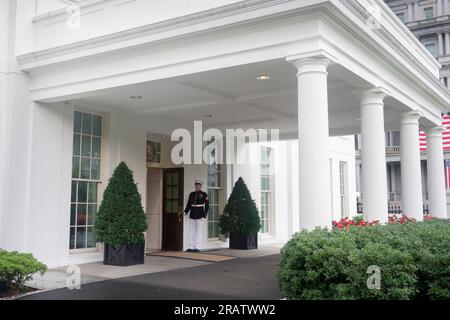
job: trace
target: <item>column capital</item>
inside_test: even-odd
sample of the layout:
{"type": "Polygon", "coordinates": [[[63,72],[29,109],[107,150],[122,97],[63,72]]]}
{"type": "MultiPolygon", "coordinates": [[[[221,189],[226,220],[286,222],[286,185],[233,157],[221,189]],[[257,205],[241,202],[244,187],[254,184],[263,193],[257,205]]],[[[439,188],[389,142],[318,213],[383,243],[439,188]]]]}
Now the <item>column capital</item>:
{"type": "Polygon", "coordinates": [[[418,124],[421,117],[423,117],[423,115],[420,111],[416,110],[412,110],[407,112],[406,112],[401,115],[401,119],[400,124],[418,124]]]}
{"type": "Polygon", "coordinates": [[[390,94],[389,91],[381,87],[377,87],[370,89],[359,93],[359,94],[361,101],[361,106],[366,105],[373,104],[380,105],[384,104],[384,98],[390,94]]]}
{"type": "Polygon", "coordinates": [[[323,50],[318,50],[286,57],[286,61],[292,63],[296,67],[298,72],[297,75],[308,73],[323,73],[327,74],[326,70],[329,65],[336,62],[338,60],[334,56],[323,50]]]}
{"type": "Polygon", "coordinates": [[[445,130],[443,126],[437,126],[433,127],[425,128],[424,131],[426,132],[427,136],[427,138],[442,138],[442,134],[444,131],[445,130]]]}

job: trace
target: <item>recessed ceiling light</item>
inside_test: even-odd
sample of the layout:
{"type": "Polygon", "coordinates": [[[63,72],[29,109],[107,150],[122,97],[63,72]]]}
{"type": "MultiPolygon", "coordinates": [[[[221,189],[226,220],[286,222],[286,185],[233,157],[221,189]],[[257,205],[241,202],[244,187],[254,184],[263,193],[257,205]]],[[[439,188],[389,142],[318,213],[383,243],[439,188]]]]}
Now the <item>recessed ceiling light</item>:
{"type": "Polygon", "coordinates": [[[269,80],[270,78],[270,76],[268,75],[259,75],[257,78],[257,80],[269,80]]]}
{"type": "Polygon", "coordinates": [[[134,99],[137,100],[142,99],[142,96],[130,96],[130,99],[134,99]]]}

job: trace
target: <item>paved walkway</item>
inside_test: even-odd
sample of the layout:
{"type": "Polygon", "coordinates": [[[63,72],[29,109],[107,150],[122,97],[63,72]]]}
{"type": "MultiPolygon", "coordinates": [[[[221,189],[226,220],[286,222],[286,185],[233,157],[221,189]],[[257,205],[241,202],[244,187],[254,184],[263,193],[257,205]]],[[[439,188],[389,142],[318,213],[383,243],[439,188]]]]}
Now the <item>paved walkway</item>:
{"type": "MultiPolygon", "coordinates": [[[[184,259],[170,258],[175,263],[197,263],[198,265],[168,271],[148,273],[129,277],[112,279],[99,279],[90,283],[84,283],[80,290],[70,290],[63,288],[26,296],[21,299],[143,299],[179,299],[184,300],[207,299],[281,299],[276,277],[279,266],[280,254],[272,254],[278,250],[273,248],[259,251],[246,252],[255,257],[245,257],[217,263],[206,263],[184,259]]],[[[223,254],[232,254],[228,249],[223,254]]],[[[236,252],[235,255],[242,255],[242,252],[236,252]]]]}

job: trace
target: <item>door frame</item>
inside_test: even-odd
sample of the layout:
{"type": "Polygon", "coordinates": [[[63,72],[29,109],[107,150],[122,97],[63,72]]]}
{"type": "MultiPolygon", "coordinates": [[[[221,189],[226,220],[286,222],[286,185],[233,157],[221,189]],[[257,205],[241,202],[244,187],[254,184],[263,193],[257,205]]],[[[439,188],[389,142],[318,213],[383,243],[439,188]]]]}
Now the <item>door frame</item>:
{"type": "MultiPolygon", "coordinates": [[[[161,245],[161,249],[166,251],[165,234],[165,226],[166,222],[165,207],[165,198],[166,194],[165,181],[165,174],[172,172],[180,172],[180,187],[181,205],[182,211],[184,208],[184,167],[177,167],[175,168],[167,168],[162,170],[162,204],[161,208],[162,212],[162,216],[161,245]]],[[[179,234],[181,246],[180,251],[184,250],[184,213],[181,220],[180,225],[180,234],[179,234]]]]}

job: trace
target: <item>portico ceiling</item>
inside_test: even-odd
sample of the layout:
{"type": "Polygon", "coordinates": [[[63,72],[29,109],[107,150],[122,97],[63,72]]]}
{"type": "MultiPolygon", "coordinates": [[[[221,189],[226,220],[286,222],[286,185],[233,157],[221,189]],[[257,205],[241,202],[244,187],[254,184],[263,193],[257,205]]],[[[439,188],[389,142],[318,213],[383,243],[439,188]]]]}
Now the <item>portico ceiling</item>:
{"type": "MultiPolygon", "coordinates": [[[[279,128],[281,132],[294,134],[297,130],[297,83],[295,67],[283,60],[272,60],[229,68],[205,72],[111,89],[70,102],[81,105],[108,111],[138,115],[142,117],[158,117],[183,123],[190,128],[194,120],[202,120],[205,127],[252,127],[279,128]],[[257,80],[260,75],[268,75],[270,80],[257,80]],[[134,100],[130,97],[142,97],[134,100]]],[[[359,133],[359,92],[371,86],[367,83],[338,65],[331,65],[329,69],[328,83],[330,134],[335,135],[359,133]]],[[[386,99],[386,128],[394,127],[398,120],[398,112],[407,109],[393,100],[386,99]]]]}

